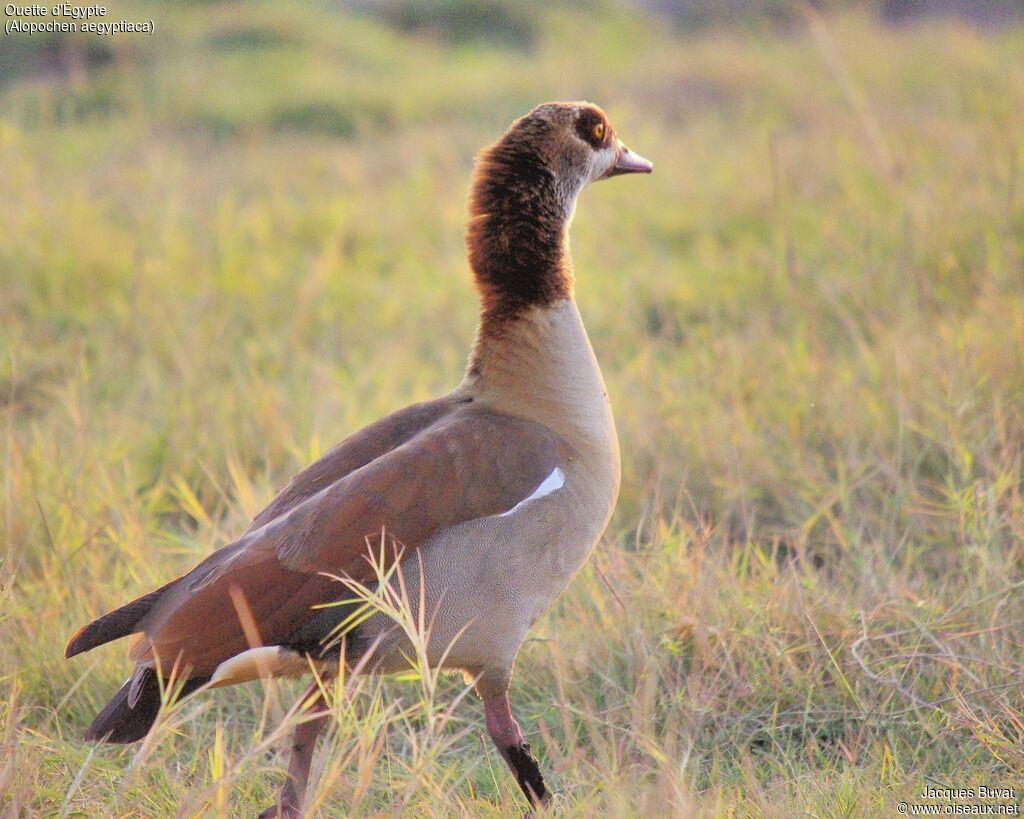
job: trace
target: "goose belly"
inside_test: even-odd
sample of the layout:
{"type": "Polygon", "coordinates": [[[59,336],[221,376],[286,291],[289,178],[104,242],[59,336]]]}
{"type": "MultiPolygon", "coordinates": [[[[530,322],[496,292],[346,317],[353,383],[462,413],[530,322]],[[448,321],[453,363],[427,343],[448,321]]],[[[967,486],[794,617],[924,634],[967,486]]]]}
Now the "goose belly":
{"type": "MultiPolygon", "coordinates": [[[[427,542],[417,554],[402,562],[402,580],[391,579],[392,589],[402,589],[413,613],[418,613],[422,596],[424,622],[428,625],[427,654],[430,664],[453,668],[510,667],[529,628],[568,584],[586,560],[605,527],[614,501],[614,494],[582,491],[580,475],[565,475],[561,484],[549,493],[525,500],[508,512],[467,522],[448,530],[427,542]]],[[[358,643],[364,646],[377,642],[372,665],[384,674],[407,667],[412,646],[408,638],[389,616],[378,613],[359,626],[358,643]]],[[[558,484],[558,478],[548,481],[550,487],[558,484]]]]}

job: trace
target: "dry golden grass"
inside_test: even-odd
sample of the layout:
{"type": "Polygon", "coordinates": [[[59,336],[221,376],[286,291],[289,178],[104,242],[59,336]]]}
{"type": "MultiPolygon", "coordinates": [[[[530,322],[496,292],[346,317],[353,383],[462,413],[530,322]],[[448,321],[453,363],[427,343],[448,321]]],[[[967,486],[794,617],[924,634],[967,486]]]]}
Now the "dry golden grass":
{"type": "MultiPolygon", "coordinates": [[[[29,44],[0,87],[0,392],[0,787],[10,815],[250,815],[270,802],[281,777],[297,684],[252,685],[210,693],[172,710],[142,747],[100,749],[80,742],[81,731],[128,671],[122,645],[64,662],[60,649],[75,626],[185,570],[238,533],[287,477],[345,434],[397,407],[444,392],[459,380],[476,313],[462,251],[463,196],[473,152],[536,101],[586,97],[603,104],[630,145],[657,162],[653,177],[610,181],[584,193],[573,231],[579,301],[607,379],[624,451],[623,497],[592,562],[537,627],[518,662],[512,700],[567,815],[880,816],[931,784],[1019,785],[1024,762],[1024,183],[1024,31],[980,31],[942,22],[889,30],[854,12],[788,31],[678,33],[610,6],[593,15],[573,6],[531,7],[536,25],[514,42],[441,41],[320,5],[225,4],[164,9],[124,2],[124,16],[160,16],[153,39],[116,38],[56,71],[46,71],[47,40],[29,44]]],[[[410,680],[349,679],[335,702],[335,727],[317,757],[315,801],[323,815],[521,816],[520,794],[482,735],[482,710],[459,679],[422,674],[410,680]]]]}

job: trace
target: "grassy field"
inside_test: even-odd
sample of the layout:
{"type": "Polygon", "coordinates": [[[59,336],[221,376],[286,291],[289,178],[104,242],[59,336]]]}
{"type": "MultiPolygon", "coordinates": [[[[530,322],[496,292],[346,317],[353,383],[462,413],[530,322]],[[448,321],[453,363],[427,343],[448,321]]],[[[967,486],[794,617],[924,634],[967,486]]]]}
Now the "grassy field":
{"type": "MultiPolygon", "coordinates": [[[[123,644],[64,662],[63,643],[78,624],[168,580],[235,536],[290,475],[349,432],[395,408],[445,392],[460,379],[476,316],[461,237],[472,154],[540,100],[586,98],[603,105],[628,144],[657,163],[654,176],[604,182],[583,194],[573,231],[579,302],[608,383],[623,449],[623,496],[594,558],[522,648],[512,703],[559,796],[553,812],[579,816],[885,816],[928,784],[962,787],[1024,784],[1024,27],[980,30],[943,20],[885,29],[866,11],[690,33],[611,5],[468,3],[458,27],[437,7],[410,0],[359,13],[324,3],[145,4],[124,1],[111,14],[157,21],[154,36],[3,38],[0,50],[0,806],[8,815],[250,815],[271,802],[286,762],[288,711],[301,683],[251,684],[184,702],[141,747],[97,748],[80,742],[81,731],[129,671],[123,644]]],[[[522,816],[520,794],[485,738],[480,704],[455,677],[350,681],[317,760],[314,802],[323,816],[522,816]]]]}

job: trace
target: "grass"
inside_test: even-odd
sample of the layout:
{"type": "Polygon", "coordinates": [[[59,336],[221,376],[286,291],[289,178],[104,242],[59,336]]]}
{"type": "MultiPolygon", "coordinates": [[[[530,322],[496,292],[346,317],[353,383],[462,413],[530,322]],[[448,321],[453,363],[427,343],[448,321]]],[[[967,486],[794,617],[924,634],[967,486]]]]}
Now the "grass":
{"type": "MultiPolygon", "coordinates": [[[[317,4],[222,3],[171,8],[124,2],[117,13],[157,21],[156,35],[59,48],[52,39],[21,40],[0,81],[0,631],[0,803],[10,815],[250,815],[270,803],[281,776],[299,682],[218,690],[172,710],[141,749],[85,746],[80,732],[129,670],[120,644],[65,663],[60,650],[74,627],[183,571],[238,533],[285,479],[346,434],[400,406],[444,392],[459,380],[476,317],[461,242],[465,190],[472,154],[536,101],[584,97],[602,103],[629,144],[657,163],[654,176],[605,182],[584,193],[573,230],[579,301],[608,384],[623,447],[623,491],[616,514],[591,563],[535,629],[518,662],[512,700],[567,815],[880,816],[930,784],[1020,786],[1024,745],[1024,30],[936,21],[889,29],[857,9],[782,27],[679,31],[616,6],[538,5],[511,41],[495,42],[417,2],[378,14],[317,4]]],[[[314,801],[324,815],[521,816],[518,791],[484,738],[481,708],[459,679],[422,674],[411,680],[349,679],[335,702],[335,728],[318,755],[314,801]]],[[[474,21],[517,12],[480,1],[474,21]]]]}

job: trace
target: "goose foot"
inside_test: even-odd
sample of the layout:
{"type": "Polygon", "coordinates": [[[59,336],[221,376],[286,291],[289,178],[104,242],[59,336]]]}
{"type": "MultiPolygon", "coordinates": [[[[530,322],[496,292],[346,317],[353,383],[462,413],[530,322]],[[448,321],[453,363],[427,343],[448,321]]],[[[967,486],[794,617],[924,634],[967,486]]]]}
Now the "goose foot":
{"type": "Polygon", "coordinates": [[[507,692],[485,700],[485,710],[488,732],[497,749],[515,777],[517,782],[533,808],[545,806],[550,800],[550,793],[547,789],[536,758],[532,754],[530,746],[523,738],[518,723],[512,718],[507,692]]]}

